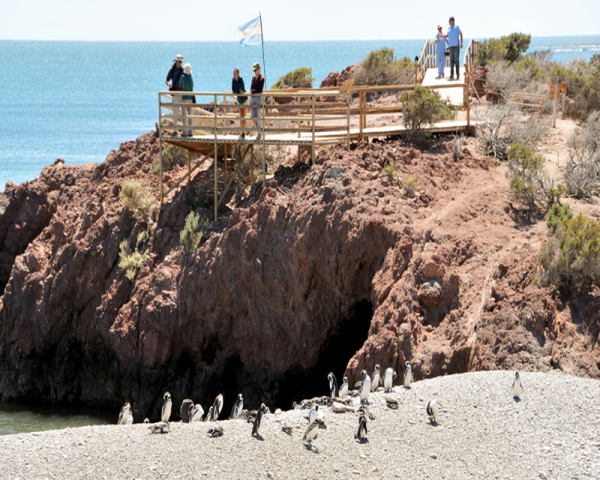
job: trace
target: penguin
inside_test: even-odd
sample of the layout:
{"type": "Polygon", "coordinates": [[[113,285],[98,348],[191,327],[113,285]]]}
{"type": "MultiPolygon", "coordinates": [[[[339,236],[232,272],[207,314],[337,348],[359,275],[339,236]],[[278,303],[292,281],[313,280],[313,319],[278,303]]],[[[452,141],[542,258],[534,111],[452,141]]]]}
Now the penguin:
{"type": "Polygon", "coordinates": [[[293,427],[292,425],[287,422],[284,422],[282,425],[282,431],[291,436],[292,435],[293,427]]]}
{"type": "Polygon", "coordinates": [[[194,409],[194,404],[192,400],[190,399],[185,399],[182,403],[180,409],[180,415],[182,422],[187,423],[189,423],[191,420],[192,413],[194,409]]]}
{"type": "Polygon", "coordinates": [[[439,405],[436,400],[433,400],[428,402],[426,409],[430,421],[432,425],[437,425],[437,421],[439,412],[439,405]]]}
{"type": "Polygon", "coordinates": [[[213,408],[215,408],[211,406],[207,414],[204,419],[204,422],[211,421],[212,421],[213,412],[213,408]]]}
{"type": "Polygon", "coordinates": [[[339,398],[344,399],[345,399],[348,393],[348,380],[346,376],[345,378],[344,376],[342,385],[339,390],[339,398]]]}
{"type": "Polygon", "coordinates": [[[196,404],[193,411],[192,412],[190,422],[198,422],[202,421],[202,418],[204,414],[204,410],[200,404],[196,404]]]}
{"type": "Polygon", "coordinates": [[[237,402],[234,405],[230,414],[229,419],[233,419],[234,420],[238,419],[239,416],[243,409],[243,397],[241,393],[238,396],[237,402]]]}
{"type": "Polygon", "coordinates": [[[261,423],[265,414],[266,407],[264,403],[263,403],[259,409],[257,413],[256,417],[253,423],[252,436],[254,436],[261,437],[260,432],[261,423]]]}
{"type": "Polygon", "coordinates": [[[409,361],[406,361],[405,365],[404,380],[404,387],[409,389],[413,380],[412,369],[411,365],[409,361]]]}
{"type": "Polygon", "coordinates": [[[165,392],[163,399],[163,404],[161,414],[161,421],[164,422],[168,422],[170,418],[171,414],[171,410],[172,404],[171,396],[169,392],[165,392]]]}
{"type": "Polygon", "coordinates": [[[359,424],[357,432],[355,435],[355,438],[362,441],[364,439],[366,439],[367,435],[367,424],[368,420],[366,415],[365,414],[361,414],[359,418],[359,424]]]}
{"type": "Polygon", "coordinates": [[[361,375],[363,379],[360,391],[360,398],[361,404],[368,403],[371,389],[371,379],[367,373],[366,370],[362,370],[361,375]]]}
{"type": "Polygon", "coordinates": [[[391,392],[393,387],[393,383],[396,377],[396,372],[391,368],[387,368],[384,375],[384,384],[385,392],[391,392]]]}
{"type": "Polygon", "coordinates": [[[397,410],[399,407],[399,403],[397,399],[389,396],[387,396],[386,399],[386,403],[389,409],[397,410]]]}
{"type": "Polygon", "coordinates": [[[331,371],[328,375],[330,394],[330,398],[335,398],[339,396],[339,392],[337,380],[335,376],[331,371]]]}
{"type": "Polygon", "coordinates": [[[513,381],[512,388],[513,398],[518,399],[519,399],[523,392],[523,388],[520,377],[519,372],[515,372],[515,377],[513,381]]]}
{"type": "Polygon", "coordinates": [[[127,424],[129,417],[131,409],[130,403],[128,402],[124,404],[124,405],[120,411],[117,424],[122,425],[127,424]]]}
{"type": "Polygon", "coordinates": [[[209,429],[207,433],[212,438],[216,438],[222,436],[223,436],[224,430],[223,432],[223,427],[219,426],[215,426],[215,427],[209,429]]]}
{"type": "Polygon", "coordinates": [[[170,429],[170,426],[168,422],[158,422],[158,423],[151,425],[148,427],[153,434],[164,434],[169,433],[170,429]]]}
{"type": "Polygon", "coordinates": [[[380,365],[376,364],[374,372],[372,378],[371,387],[373,392],[376,392],[379,386],[380,378],[380,365]]]}
{"type": "Polygon", "coordinates": [[[223,406],[223,398],[222,394],[219,394],[216,398],[213,404],[212,421],[217,421],[222,410],[223,406]]]}
{"type": "Polygon", "coordinates": [[[312,409],[310,410],[308,420],[309,425],[313,423],[318,417],[318,411],[319,405],[314,405],[312,409]]]}
{"type": "Polygon", "coordinates": [[[143,422],[145,424],[149,424],[149,419],[147,418],[145,418],[143,422]]]}
{"type": "Polygon", "coordinates": [[[130,411],[129,416],[127,420],[127,425],[129,425],[133,424],[133,416],[131,412],[130,411]]]}
{"type": "Polygon", "coordinates": [[[326,426],[323,420],[315,417],[315,420],[307,426],[307,428],[302,438],[302,440],[308,443],[311,450],[313,449],[312,441],[317,438],[319,428],[320,429],[326,429],[326,426]]]}

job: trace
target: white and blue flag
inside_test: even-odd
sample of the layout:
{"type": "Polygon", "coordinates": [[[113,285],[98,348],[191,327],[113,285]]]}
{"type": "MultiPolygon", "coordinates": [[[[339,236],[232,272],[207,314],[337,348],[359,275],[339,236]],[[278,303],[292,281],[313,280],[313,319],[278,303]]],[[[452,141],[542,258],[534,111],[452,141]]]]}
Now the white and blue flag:
{"type": "Polygon", "coordinates": [[[260,16],[256,18],[239,27],[238,30],[241,35],[240,45],[245,46],[252,46],[261,45],[262,41],[262,31],[261,18],[260,16]]]}

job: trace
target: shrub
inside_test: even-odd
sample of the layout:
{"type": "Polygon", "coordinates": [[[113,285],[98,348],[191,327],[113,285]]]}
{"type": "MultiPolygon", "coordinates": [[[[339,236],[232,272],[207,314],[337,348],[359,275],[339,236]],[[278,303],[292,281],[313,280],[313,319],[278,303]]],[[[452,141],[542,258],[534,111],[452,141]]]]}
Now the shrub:
{"type": "Polygon", "coordinates": [[[554,203],[550,208],[547,214],[546,219],[546,223],[548,227],[552,232],[556,232],[557,228],[563,223],[567,220],[571,219],[573,216],[572,210],[568,204],[562,205],[554,203]]]}
{"type": "Polygon", "coordinates": [[[592,284],[600,286],[600,221],[590,219],[582,215],[576,217],[563,220],[559,225],[556,231],[541,248],[539,256],[542,272],[540,280],[543,286],[557,285],[576,288],[578,289],[592,284]]]}
{"type": "Polygon", "coordinates": [[[402,185],[408,197],[414,197],[414,194],[415,190],[418,186],[418,181],[417,177],[413,175],[409,175],[402,181],[402,185]]]}
{"type": "MultiPolygon", "coordinates": [[[[166,145],[163,149],[162,153],[163,165],[163,170],[164,172],[172,170],[176,166],[183,166],[187,165],[187,159],[188,159],[186,151],[172,145],[166,145]]],[[[152,165],[152,173],[156,175],[160,175],[160,166],[158,161],[154,161],[152,165]]]]}
{"type": "Polygon", "coordinates": [[[401,59],[397,59],[393,49],[385,48],[381,48],[383,49],[371,51],[365,60],[358,65],[355,69],[354,78],[356,85],[389,85],[409,83],[414,73],[414,62],[407,57],[401,59]]]}
{"type": "Polygon", "coordinates": [[[151,191],[148,187],[142,185],[139,180],[130,179],[123,182],[119,196],[125,208],[132,213],[135,218],[140,221],[148,221],[152,212],[155,207],[155,199],[151,191]]]}
{"type": "Polygon", "coordinates": [[[182,245],[187,252],[192,252],[196,251],[206,232],[207,218],[195,212],[192,212],[186,216],[184,228],[180,231],[180,241],[182,245]]]}
{"type": "Polygon", "coordinates": [[[568,194],[578,198],[590,197],[597,192],[600,181],[600,112],[595,112],[589,116],[588,120],[583,124],[582,128],[572,135],[567,144],[569,152],[569,159],[563,172],[568,194]]]}
{"type": "Polygon", "coordinates": [[[424,126],[432,124],[438,121],[454,118],[455,112],[455,108],[450,104],[448,100],[443,100],[439,92],[435,90],[419,86],[416,86],[414,90],[406,92],[402,95],[400,99],[402,106],[404,121],[408,131],[411,136],[421,131],[424,126]]]}
{"type": "Polygon", "coordinates": [[[302,67],[287,73],[280,78],[272,87],[274,89],[282,89],[286,87],[299,88],[312,88],[312,84],[315,80],[312,76],[312,68],[308,68],[302,67]]]}
{"type": "Polygon", "coordinates": [[[538,74],[536,70],[529,68],[524,64],[520,67],[516,64],[511,66],[507,61],[499,61],[488,66],[487,81],[487,90],[496,93],[502,103],[508,103],[515,92],[537,93],[539,81],[536,76],[538,74]]]}
{"type": "Polygon", "coordinates": [[[120,245],[120,251],[119,258],[120,256],[119,267],[124,270],[128,279],[132,282],[134,281],[140,268],[145,264],[148,258],[147,250],[144,247],[148,237],[147,232],[143,231],[137,235],[136,249],[132,250],[127,239],[123,240],[120,245]]]}
{"type": "Polygon", "coordinates": [[[499,38],[491,38],[480,42],[478,53],[476,60],[476,65],[481,66],[486,66],[491,62],[504,60],[511,63],[515,62],[521,58],[523,54],[529,47],[531,40],[531,35],[516,32],[507,36],[503,36],[499,38]]]}
{"type": "Polygon", "coordinates": [[[389,179],[394,179],[395,177],[395,169],[394,164],[395,163],[391,162],[385,166],[382,170],[381,173],[386,174],[391,178],[389,179]]]}

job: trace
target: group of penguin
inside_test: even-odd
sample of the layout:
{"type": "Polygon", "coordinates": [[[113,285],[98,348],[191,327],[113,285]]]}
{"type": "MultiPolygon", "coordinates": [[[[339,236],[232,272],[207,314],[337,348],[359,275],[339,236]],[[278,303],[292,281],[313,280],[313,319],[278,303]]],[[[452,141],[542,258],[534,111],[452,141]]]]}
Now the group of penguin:
{"type": "MultiPolygon", "coordinates": [[[[391,368],[386,369],[382,379],[380,366],[376,364],[372,377],[363,369],[361,373],[362,380],[353,386],[358,390],[349,395],[360,397],[359,423],[355,438],[362,442],[367,438],[369,420],[374,418],[366,407],[369,403],[370,394],[378,389],[381,382],[387,394],[392,391],[394,381],[397,376],[395,371],[391,368]]],[[[347,376],[343,378],[342,385],[338,387],[337,379],[333,373],[328,373],[330,396],[317,399],[303,401],[301,405],[294,403],[294,408],[310,408],[307,428],[302,438],[312,450],[312,442],[317,437],[319,429],[326,429],[326,424],[318,412],[319,402],[330,405],[332,401],[346,401],[349,394],[349,388],[347,376]]],[[[223,395],[219,394],[205,416],[201,404],[194,404],[192,400],[187,399],[182,402],[180,413],[182,421],[187,423],[194,422],[209,421],[214,422],[218,420],[222,412],[224,402],[223,395]]],[[[260,437],[260,428],[265,415],[269,413],[269,409],[263,402],[257,411],[248,411],[243,409],[244,401],[240,392],[228,418],[232,420],[243,418],[252,423],[252,436],[260,437]]],[[[166,392],[163,397],[163,404],[161,412],[161,421],[149,427],[153,433],[168,433],[172,407],[172,401],[170,393],[166,392]]],[[[437,425],[440,407],[444,407],[434,399],[427,403],[426,410],[431,425],[437,425]]],[[[117,424],[122,425],[133,424],[133,417],[130,404],[126,402],[120,412],[117,424]]],[[[519,373],[516,371],[512,386],[512,394],[515,399],[520,399],[523,389],[519,373]]],[[[411,388],[413,377],[411,363],[406,361],[403,382],[405,388],[411,388]]],[[[215,437],[223,435],[223,427],[215,426],[208,431],[210,436],[215,437]]],[[[388,397],[387,402],[389,408],[398,409],[397,400],[388,397]]],[[[284,423],[282,430],[291,435],[292,427],[284,423]]],[[[150,423],[147,417],[143,423],[150,423]]]]}

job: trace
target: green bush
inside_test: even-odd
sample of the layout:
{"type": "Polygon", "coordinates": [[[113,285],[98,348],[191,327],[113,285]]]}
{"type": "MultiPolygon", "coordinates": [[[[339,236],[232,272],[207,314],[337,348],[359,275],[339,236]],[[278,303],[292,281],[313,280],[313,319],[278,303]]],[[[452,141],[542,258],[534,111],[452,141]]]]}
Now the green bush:
{"type": "Polygon", "coordinates": [[[312,68],[302,67],[285,74],[271,87],[274,89],[282,89],[286,87],[297,88],[312,88],[312,84],[315,80],[312,76],[312,68]]]}
{"type": "Polygon", "coordinates": [[[547,214],[546,219],[546,223],[548,227],[552,232],[556,232],[557,228],[563,223],[567,220],[570,220],[573,216],[572,210],[568,204],[562,205],[554,203],[550,208],[547,214]]]}
{"type": "Polygon", "coordinates": [[[120,245],[120,251],[119,258],[120,256],[119,267],[126,272],[126,277],[132,282],[134,281],[140,268],[145,264],[148,258],[147,250],[144,247],[148,237],[147,232],[144,231],[137,235],[136,249],[132,250],[127,239],[123,240],[120,245]]]}
{"type": "Polygon", "coordinates": [[[391,162],[383,168],[381,172],[381,173],[386,174],[392,179],[395,177],[395,167],[393,162],[391,162]]]}
{"type": "Polygon", "coordinates": [[[438,121],[452,119],[455,115],[455,108],[450,104],[448,100],[443,100],[439,92],[426,87],[416,86],[414,90],[406,92],[400,97],[402,108],[404,121],[410,136],[422,131],[424,126],[432,124],[438,121]]]}
{"type": "Polygon", "coordinates": [[[499,38],[491,38],[480,42],[478,53],[475,63],[479,66],[485,66],[492,62],[505,60],[512,64],[522,58],[524,52],[528,50],[531,40],[531,35],[516,32],[507,36],[503,36],[499,38]]]}
{"type": "MultiPolygon", "coordinates": [[[[187,165],[187,161],[188,159],[186,151],[172,145],[166,145],[163,149],[162,153],[163,163],[163,172],[170,171],[176,166],[183,166],[187,165]]],[[[160,166],[158,161],[154,161],[152,165],[152,173],[156,175],[160,175],[160,166]]]]}
{"type": "Polygon", "coordinates": [[[542,272],[540,282],[543,286],[557,285],[565,287],[584,288],[592,284],[600,287],[600,221],[590,219],[580,214],[576,218],[564,219],[559,225],[555,232],[541,248],[539,256],[542,272]]]}
{"type": "Polygon", "coordinates": [[[149,188],[145,186],[138,180],[132,179],[128,179],[123,182],[119,196],[125,208],[132,213],[135,218],[140,221],[148,221],[151,215],[156,203],[154,196],[149,188]]]}
{"type": "Polygon", "coordinates": [[[417,177],[413,175],[409,175],[402,181],[402,185],[408,197],[414,197],[414,193],[416,189],[418,186],[418,181],[417,177]]]}
{"type": "Polygon", "coordinates": [[[580,129],[573,133],[567,144],[569,151],[569,159],[565,167],[563,174],[569,195],[579,198],[588,198],[598,193],[600,184],[600,112],[594,112],[589,116],[587,120],[580,129]]]}
{"type": "Polygon", "coordinates": [[[207,218],[195,212],[192,212],[186,216],[184,228],[180,231],[180,241],[185,250],[190,253],[196,251],[206,232],[207,218]]]}
{"type": "Polygon", "coordinates": [[[365,60],[355,67],[354,78],[356,85],[390,85],[411,83],[410,81],[415,72],[414,62],[407,57],[401,59],[397,59],[393,49],[387,48],[371,51],[365,60]]]}

